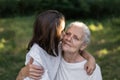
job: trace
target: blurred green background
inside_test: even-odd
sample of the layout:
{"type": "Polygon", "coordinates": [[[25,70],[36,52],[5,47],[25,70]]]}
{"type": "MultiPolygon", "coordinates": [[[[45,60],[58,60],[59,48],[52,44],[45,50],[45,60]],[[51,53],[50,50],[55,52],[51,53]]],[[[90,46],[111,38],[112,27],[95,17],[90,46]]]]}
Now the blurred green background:
{"type": "Polygon", "coordinates": [[[24,66],[25,57],[27,50],[26,51],[27,45],[28,43],[31,38],[32,34],[32,28],[35,18],[36,15],[41,12],[50,9],[55,9],[61,12],[65,15],[66,19],[66,24],[70,23],[72,21],[81,21],[88,25],[91,31],[92,35],[91,39],[91,43],[88,48],[87,50],[96,58],[96,62],[100,65],[102,72],[103,80],[120,80],[120,75],[119,77],[120,71],[120,67],[119,69],[120,63],[120,58],[119,60],[120,52],[120,9],[119,4],[120,6],[120,0],[0,0],[0,80],[15,80],[18,73],[21,67],[24,66]]]}

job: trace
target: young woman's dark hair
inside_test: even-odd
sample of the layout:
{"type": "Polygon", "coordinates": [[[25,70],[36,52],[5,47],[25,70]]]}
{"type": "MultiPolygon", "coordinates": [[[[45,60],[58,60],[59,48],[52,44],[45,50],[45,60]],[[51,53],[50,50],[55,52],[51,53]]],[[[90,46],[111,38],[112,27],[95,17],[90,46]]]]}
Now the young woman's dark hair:
{"type": "Polygon", "coordinates": [[[31,40],[28,45],[28,50],[31,48],[34,43],[36,43],[41,47],[49,54],[53,56],[57,56],[58,54],[58,46],[60,39],[60,35],[57,33],[59,33],[59,29],[61,26],[61,22],[62,20],[65,21],[64,15],[61,13],[55,10],[50,10],[43,12],[38,15],[35,22],[34,23],[33,36],[31,40]],[[54,52],[55,50],[55,54],[54,52]]]}

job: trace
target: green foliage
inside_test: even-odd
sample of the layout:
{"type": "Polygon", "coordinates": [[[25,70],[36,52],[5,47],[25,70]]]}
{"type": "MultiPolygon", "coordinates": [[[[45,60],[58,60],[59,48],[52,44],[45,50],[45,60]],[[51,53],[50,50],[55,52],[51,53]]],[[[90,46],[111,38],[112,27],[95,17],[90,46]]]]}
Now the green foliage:
{"type": "MultiPolygon", "coordinates": [[[[24,66],[25,57],[27,50],[26,51],[27,46],[32,34],[32,27],[34,19],[34,16],[30,16],[28,17],[20,17],[8,18],[4,18],[0,19],[0,79],[3,80],[15,80],[16,77],[21,67],[24,66]]],[[[100,20],[86,19],[84,20],[82,19],[78,21],[82,21],[88,25],[91,31],[92,36],[91,37],[91,44],[89,45],[87,50],[92,54],[93,54],[96,59],[97,62],[100,66],[102,71],[103,79],[104,80],[120,80],[119,72],[120,70],[119,65],[120,67],[120,62],[119,58],[120,54],[120,32],[120,17],[115,18],[117,17],[110,18],[111,17],[100,20]]],[[[67,24],[72,21],[74,20],[70,20],[66,22],[68,23],[67,24]]]]}
{"type": "Polygon", "coordinates": [[[50,9],[56,9],[64,13],[66,17],[72,19],[72,18],[76,18],[76,16],[74,15],[76,15],[81,18],[84,17],[91,17],[91,16],[95,18],[100,18],[98,17],[105,16],[114,15],[119,16],[120,9],[119,4],[120,4],[120,0],[75,0],[77,1],[73,0],[0,0],[0,17],[14,16],[19,15],[25,15],[42,12],[42,11],[50,9]]]}
{"type": "Polygon", "coordinates": [[[15,80],[16,77],[21,66],[22,67],[24,65],[25,55],[27,54],[25,54],[27,50],[26,51],[27,45],[31,37],[32,32],[32,28],[34,17],[32,16],[30,17],[22,17],[8,18],[0,19],[0,74],[1,80],[15,80]]]}
{"type": "Polygon", "coordinates": [[[26,51],[22,51],[21,53],[17,54],[10,53],[12,52],[10,51],[7,53],[0,53],[0,76],[1,78],[0,79],[3,80],[15,80],[18,73],[20,69],[20,67],[24,66],[24,63],[23,63],[25,59],[25,54],[20,54],[26,51]]]}
{"type": "Polygon", "coordinates": [[[99,24],[103,27],[101,29],[94,31],[91,29],[92,33],[92,43],[89,45],[93,47],[89,47],[89,51],[93,53],[93,55],[95,55],[97,61],[101,67],[103,78],[103,80],[119,80],[120,78],[119,74],[120,68],[117,66],[120,66],[120,62],[119,58],[120,54],[119,55],[120,51],[120,35],[119,37],[120,31],[119,27],[120,25],[120,18],[107,18],[109,19],[105,19],[101,21],[93,22],[91,23],[96,25],[93,25],[98,28],[99,27],[98,23],[99,24]]]}

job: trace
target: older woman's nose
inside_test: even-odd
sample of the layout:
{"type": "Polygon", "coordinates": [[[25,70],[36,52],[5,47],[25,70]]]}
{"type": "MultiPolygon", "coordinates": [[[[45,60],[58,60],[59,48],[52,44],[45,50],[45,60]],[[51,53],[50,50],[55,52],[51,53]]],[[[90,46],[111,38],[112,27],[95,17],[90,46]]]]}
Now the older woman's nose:
{"type": "Polygon", "coordinates": [[[71,36],[67,36],[67,40],[70,41],[72,40],[72,36],[70,35],[71,36]]]}

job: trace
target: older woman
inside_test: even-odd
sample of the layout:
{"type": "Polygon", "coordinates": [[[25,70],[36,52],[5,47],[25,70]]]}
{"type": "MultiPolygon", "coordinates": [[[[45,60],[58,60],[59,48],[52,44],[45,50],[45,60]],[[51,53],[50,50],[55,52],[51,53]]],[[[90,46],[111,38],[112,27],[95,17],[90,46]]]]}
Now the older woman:
{"type": "Polygon", "coordinates": [[[80,53],[81,52],[85,49],[90,41],[90,32],[88,28],[84,23],[80,22],[74,22],[70,24],[67,29],[63,38],[62,47],[63,52],[63,56],[62,60],[60,64],[59,71],[58,69],[57,75],[55,80],[102,80],[101,72],[99,67],[96,63],[96,68],[92,75],[88,75],[85,70],[84,68],[84,64],[87,62],[86,59],[81,56],[80,53]]]}

